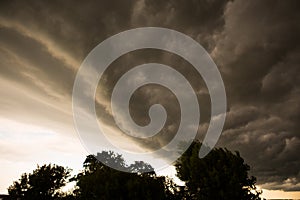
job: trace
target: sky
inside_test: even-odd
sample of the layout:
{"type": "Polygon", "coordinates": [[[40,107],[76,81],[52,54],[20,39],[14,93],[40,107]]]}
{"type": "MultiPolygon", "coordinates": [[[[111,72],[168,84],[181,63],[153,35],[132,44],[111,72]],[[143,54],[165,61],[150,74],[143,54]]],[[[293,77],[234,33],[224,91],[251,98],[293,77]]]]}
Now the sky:
{"type": "MultiPolygon", "coordinates": [[[[75,129],[72,112],[72,90],[77,71],[85,58],[92,49],[107,38],[122,31],[140,27],[162,27],[172,29],[186,34],[202,45],[210,55],[218,67],[224,82],[227,98],[227,109],[225,125],[217,146],[239,151],[245,160],[251,167],[251,174],[257,177],[259,187],[266,190],[265,198],[300,198],[300,161],[299,157],[300,145],[300,66],[300,25],[299,0],[276,1],[272,0],[242,0],[228,1],[222,0],[162,1],[158,0],[116,1],[90,1],[86,2],[64,1],[3,1],[0,4],[0,161],[1,168],[0,193],[6,193],[6,188],[23,173],[33,170],[37,164],[52,163],[70,167],[76,171],[80,170],[85,157],[88,153],[82,144],[75,129]]],[[[165,145],[173,137],[172,131],[178,129],[178,103],[174,94],[162,87],[153,85],[139,89],[133,96],[130,106],[132,118],[140,125],[149,123],[149,116],[144,114],[152,103],[159,103],[165,106],[168,116],[165,126],[157,136],[144,140],[127,137],[116,128],[109,103],[111,92],[120,75],[138,64],[157,62],[170,65],[187,77],[196,92],[201,108],[201,119],[196,139],[202,140],[206,132],[210,119],[210,100],[206,85],[185,60],[164,51],[147,49],[132,52],[122,56],[112,63],[99,83],[96,98],[96,109],[98,118],[111,133],[110,137],[126,149],[153,150],[165,145]]]]}

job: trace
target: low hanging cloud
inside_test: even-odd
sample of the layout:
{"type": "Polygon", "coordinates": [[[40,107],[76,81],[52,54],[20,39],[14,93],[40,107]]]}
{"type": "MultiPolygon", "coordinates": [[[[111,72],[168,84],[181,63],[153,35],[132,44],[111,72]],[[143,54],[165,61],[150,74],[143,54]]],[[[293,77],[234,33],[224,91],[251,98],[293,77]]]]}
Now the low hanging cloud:
{"type": "MultiPolygon", "coordinates": [[[[84,3],[69,1],[32,1],[25,2],[15,1],[2,1],[0,8],[0,93],[2,97],[0,101],[0,113],[2,117],[44,126],[63,131],[73,129],[71,104],[72,88],[76,73],[85,56],[98,44],[111,35],[132,28],[148,26],[156,26],[170,28],[185,33],[200,43],[209,52],[219,68],[223,77],[228,99],[228,109],[226,123],[218,145],[240,151],[246,162],[252,166],[252,172],[258,179],[258,183],[268,189],[300,190],[300,161],[297,153],[300,149],[299,131],[300,127],[300,73],[299,69],[300,57],[299,38],[300,28],[298,24],[300,20],[299,4],[298,0],[276,1],[243,0],[227,1],[171,1],[150,0],[128,1],[91,1],[84,3]]],[[[149,121],[148,108],[154,103],[161,103],[166,106],[168,114],[167,124],[159,135],[148,140],[138,140],[123,136],[114,123],[110,108],[110,95],[114,85],[120,76],[134,66],[149,62],[157,62],[172,66],[188,78],[197,94],[201,109],[201,120],[198,138],[202,139],[206,132],[210,117],[210,99],[203,81],[185,60],[166,52],[149,50],[128,53],[116,60],[104,74],[97,91],[97,113],[100,120],[117,135],[125,137],[125,142],[134,142],[138,147],[152,150],[164,145],[173,137],[172,132],[178,128],[178,103],[174,95],[162,87],[152,86],[144,87],[135,93],[131,102],[131,114],[138,124],[145,124],[149,121]]]]}

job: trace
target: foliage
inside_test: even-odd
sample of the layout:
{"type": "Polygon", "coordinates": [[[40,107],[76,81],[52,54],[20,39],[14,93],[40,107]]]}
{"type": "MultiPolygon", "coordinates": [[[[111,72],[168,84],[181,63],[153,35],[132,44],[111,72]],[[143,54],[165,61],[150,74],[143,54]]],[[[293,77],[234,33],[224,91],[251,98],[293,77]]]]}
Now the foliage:
{"type": "Polygon", "coordinates": [[[166,195],[165,196],[164,182],[165,178],[156,176],[154,172],[141,173],[146,169],[153,169],[151,166],[142,162],[136,162],[129,166],[126,165],[123,157],[112,152],[103,152],[97,155],[107,162],[112,162],[117,165],[116,167],[130,170],[132,173],[127,173],[113,169],[101,163],[92,155],[88,155],[84,163],[84,171],[76,176],[75,179],[77,182],[77,189],[74,191],[79,199],[104,199],[102,200],[111,199],[160,199],[164,199],[166,195]]]}
{"type": "Polygon", "coordinates": [[[44,200],[57,199],[61,199],[62,193],[60,190],[66,183],[67,178],[70,176],[70,170],[58,165],[53,165],[49,164],[49,165],[38,166],[33,172],[28,174],[24,173],[19,180],[14,182],[13,185],[9,186],[8,191],[11,199],[29,200],[35,199],[44,200]]]}
{"type": "Polygon", "coordinates": [[[261,192],[257,190],[255,185],[256,181],[256,177],[249,177],[248,172],[250,168],[240,156],[239,152],[233,153],[223,148],[213,149],[204,159],[199,159],[198,155],[201,143],[197,142],[193,142],[189,149],[183,154],[176,164],[177,176],[186,183],[187,190],[189,198],[190,199],[213,200],[211,199],[228,200],[236,199],[243,200],[258,200],[261,192]]]}
{"type": "Polygon", "coordinates": [[[135,161],[132,165],[127,165],[122,156],[114,153],[104,151],[97,154],[97,158],[93,155],[87,156],[83,164],[83,170],[68,181],[77,181],[73,193],[65,194],[61,192],[61,188],[65,185],[70,174],[70,170],[60,166],[54,165],[44,165],[38,168],[31,173],[22,175],[19,181],[15,181],[8,189],[10,199],[31,200],[89,200],[99,199],[104,200],[110,199],[127,200],[127,199],[134,200],[141,199],[146,200],[150,199],[167,200],[180,200],[184,199],[191,200],[195,199],[204,200],[212,200],[216,199],[221,200],[260,200],[259,196],[261,192],[257,191],[255,184],[256,180],[255,177],[249,177],[248,172],[250,168],[241,157],[238,152],[234,153],[222,148],[214,149],[203,159],[199,159],[198,154],[201,144],[198,142],[193,142],[191,146],[178,160],[175,165],[178,177],[185,182],[185,186],[179,186],[175,184],[173,180],[167,177],[157,176],[150,165],[141,161],[135,161]],[[116,169],[109,168],[106,164],[113,165],[116,169]],[[132,172],[130,173],[123,172],[124,170],[132,172]]]}

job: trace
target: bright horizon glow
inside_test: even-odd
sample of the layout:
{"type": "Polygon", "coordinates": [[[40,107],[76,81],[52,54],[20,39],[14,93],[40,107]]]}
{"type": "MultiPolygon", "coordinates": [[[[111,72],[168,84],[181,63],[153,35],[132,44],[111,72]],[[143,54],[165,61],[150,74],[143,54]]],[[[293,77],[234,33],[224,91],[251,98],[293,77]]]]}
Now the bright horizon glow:
{"type": "Polygon", "coordinates": [[[263,189],[263,194],[261,196],[262,198],[271,199],[300,199],[300,192],[287,192],[280,190],[271,190],[263,189]]]}
{"type": "Polygon", "coordinates": [[[0,194],[7,194],[7,188],[20,178],[22,173],[31,173],[38,165],[49,164],[56,164],[73,169],[72,174],[77,174],[82,167],[85,157],[88,153],[83,148],[78,138],[74,135],[63,135],[47,128],[38,126],[25,124],[10,120],[0,118],[0,145],[5,148],[5,152],[0,153],[0,160],[1,170],[4,172],[1,177],[0,182],[0,194]]]}
{"type": "MultiPolygon", "coordinates": [[[[50,163],[64,166],[73,169],[72,174],[74,175],[80,171],[86,155],[88,154],[83,147],[75,134],[68,136],[63,135],[46,128],[25,124],[1,118],[0,121],[0,145],[4,145],[8,147],[6,153],[2,154],[0,162],[1,168],[5,173],[2,176],[0,180],[0,194],[7,194],[7,189],[12,183],[20,178],[22,173],[31,173],[39,165],[48,164],[50,163]],[[14,153],[13,157],[11,157],[13,152],[14,153]]],[[[287,192],[276,190],[270,190],[262,189],[263,191],[262,197],[268,199],[300,199],[300,192],[287,192]]],[[[158,175],[168,176],[174,179],[176,184],[183,185],[182,181],[176,177],[176,171],[174,165],[157,172],[158,175]]],[[[71,187],[67,187],[67,190],[72,189],[71,187]]]]}

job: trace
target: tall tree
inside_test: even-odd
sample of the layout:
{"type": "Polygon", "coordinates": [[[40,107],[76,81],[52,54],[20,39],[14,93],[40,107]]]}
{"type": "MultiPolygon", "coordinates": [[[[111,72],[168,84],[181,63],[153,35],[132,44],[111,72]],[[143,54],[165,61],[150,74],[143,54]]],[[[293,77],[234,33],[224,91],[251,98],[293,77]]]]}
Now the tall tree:
{"type": "Polygon", "coordinates": [[[33,172],[28,174],[26,173],[22,174],[20,180],[14,182],[13,185],[9,186],[8,191],[11,199],[26,200],[38,199],[41,200],[60,199],[62,193],[60,192],[61,187],[65,186],[67,178],[70,176],[70,170],[61,166],[48,164],[48,165],[38,166],[33,172]]]}
{"type": "Polygon", "coordinates": [[[257,190],[255,185],[256,179],[254,176],[248,177],[248,172],[250,168],[247,164],[246,165],[238,152],[233,153],[225,149],[221,148],[213,149],[204,159],[199,159],[198,154],[201,144],[198,142],[193,142],[189,149],[180,157],[175,165],[176,167],[178,177],[186,183],[187,190],[189,198],[190,199],[213,200],[211,199],[228,200],[236,199],[243,200],[258,200],[261,192],[257,190]]]}
{"type": "Polygon", "coordinates": [[[102,200],[111,199],[133,200],[144,199],[165,199],[166,197],[165,185],[164,184],[165,178],[156,176],[154,172],[142,173],[146,169],[153,169],[151,166],[142,162],[135,162],[134,164],[127,166],[123,158],[119,155],[112,152],[106,152],[104,151],[96,156],[101,156],[101,160],[105,160],[108,162],[113,162],[116,167],[131,170],[132,173],[128,173],[113,169],[100,162],[92,155],[88,155],[84,163],[84,171],[76,176],[77,186],[77,190],[75,190],[76,196],[80,199],[87,199],[91,200],[96,199],[104,199],[102,200]]]}
{"type": "Polygon", "coordinates": [[[101,163],[92,155],[87,156],[83,166],[83,171],[70,180],[76,181],[76,188],[73,194],[65,195],[60,191],[61,187],[65,185],[66,181],[70,174],[70,170],[60,166],[54,165],[44,165],[38,168],[31,173],[22,175],[19,181],[15,181],[9,188],[10,199],[30,200],[34,199],[45,200],[54,200],[58,199],[73,200],[113,199],[124,200],[130,199],[131,200],[143,199],[174,200],[191,199],[210,200],[215,199],[224,200],[231,199],[248,200],[259,200],[260,192],[256,189],[255,184],[256,178],[248,176],[249,167],[240,156],[238,152],[234,153],[222,148],[214,149],[203,159],[198,159],[198,154],[201,144],[195,141],[191,146],[180,158],[175,165],[177,170],[177,174],[180,179],[186,183],[185,186],[178,186],[170,178],[157,176],[154,171],[148,172],[153,169],[151,166],[141,161],[137,161],[130,165],[126,164],[122,156],[111,152],[103,152],[98,154],[101,158],[101,163]],[[102,163],[113,165],[116,169],[111,168],[102,163]],[[127,173],[119,170],[126,170],[132,173],[127,173]]]}

